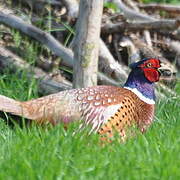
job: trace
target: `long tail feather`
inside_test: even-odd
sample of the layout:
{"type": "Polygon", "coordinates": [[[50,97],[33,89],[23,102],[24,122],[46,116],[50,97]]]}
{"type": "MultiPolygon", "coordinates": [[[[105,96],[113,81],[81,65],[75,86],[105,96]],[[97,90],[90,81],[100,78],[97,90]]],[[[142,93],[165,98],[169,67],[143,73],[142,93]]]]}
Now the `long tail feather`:
{"type": "Polygon", "coordinates": [[[21,102],[17,101],[2,95],[0,95],[0,111],[8,112],[16,115],[22,116],[22,111],[21,102]]]}

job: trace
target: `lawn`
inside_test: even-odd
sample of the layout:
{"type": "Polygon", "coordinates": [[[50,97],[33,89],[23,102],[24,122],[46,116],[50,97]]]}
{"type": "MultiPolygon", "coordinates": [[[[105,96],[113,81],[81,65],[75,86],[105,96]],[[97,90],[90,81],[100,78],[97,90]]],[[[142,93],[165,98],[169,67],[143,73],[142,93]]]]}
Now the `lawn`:
{"type": "MultiPolygon", "coordinates": [[[[61,125],[54,127],[40,127],[35,124],[29,127],[21,127],[16,124],[13,128],[6,125],[3,119],[0,119],[0,179],[68,179],[105,179],[112,180],[117,179],[134,180],[148,179],[152,180],[156,179],[169,180],[180,180],[180,97],[168,97],[165,99],[157,102],[155,121],[146,134],[139,134],[135,137],[130,139],[123,143],[114,142],[105,146],[100,145],[97,134],[87,136],[86,132],[82,132],[72,137],[73,128],[77,128],[78,124],[72,124],[67,132],[61,125]]],[[[25,100],[38,97],[37,88],[37,81],[26,79],[26,72],[20,76],[18,73],[13,75],[8,72],[0,76],[0,93],[19,100],[25,100]]],[[[180,94],[180,84],[178,84],[176,90],[180,94]]]]}

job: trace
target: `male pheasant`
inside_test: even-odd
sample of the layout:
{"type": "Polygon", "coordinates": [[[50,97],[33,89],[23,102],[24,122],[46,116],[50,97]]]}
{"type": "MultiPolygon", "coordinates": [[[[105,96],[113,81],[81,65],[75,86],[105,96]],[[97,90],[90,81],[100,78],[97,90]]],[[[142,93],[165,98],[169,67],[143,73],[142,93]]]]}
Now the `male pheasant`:
{"type": "Polygon", "coordinates": [[[150,58],[131,64],[130,66],[132,70],[123,88],[111,86],[97,86],[79,89],[75,89],[64,91],[54,94],[24,102],[19,102],[4,96],[0,95],[0,111],[9,112],[16,115],[22,116],[28,119],[34,120],[41,123],[48,122],[54,124],[61,122],[66,124],[76,120],[82,120],[79,128],[83,128],[90,124],[92,131],[96,132],[103,136],[113,137],[114,132],[118,132],[121,136],[125,136],[125,130],[126,128],[135,124],[139,128],[141,132],[144,132],[151,123],[153,119],[155,102],[154,83],[158,81],[160,76],[159,70],[160,66],[160,61],[157,59],[150,58]]]}

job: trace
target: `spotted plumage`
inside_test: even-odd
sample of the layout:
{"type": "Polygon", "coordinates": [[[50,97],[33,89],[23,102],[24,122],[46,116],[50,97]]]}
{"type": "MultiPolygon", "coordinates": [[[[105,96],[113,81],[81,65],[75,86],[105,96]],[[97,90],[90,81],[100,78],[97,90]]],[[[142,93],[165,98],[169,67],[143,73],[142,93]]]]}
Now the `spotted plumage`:
{"type": "Polygon", "coordinates": [[[90,132],[97,132],[102,137],[113,137],[115,132],[124,137],[126,134],[126,129],[131,126],[135,125],[139,128],[141,132],[144,132],[151,123],[153,119],[155,99],[154,88],[154,82],[158,81],[160,74],[158,70],[160,67],[160,61],[156,59],[146,59],[131,65],[132,70],[123,88],[111,86],[97,86],[79,89],[75,89],[64,91],[40,98],[24,102],[20,102],[0,95],[0,110],[24,117],[42,123],[46,122],[54,124],[54,125],[60,122],[67,124],[76,120],[80,120],[81,122],[79,129],[85,128],[88,125],[92,126],[90,132]]]}

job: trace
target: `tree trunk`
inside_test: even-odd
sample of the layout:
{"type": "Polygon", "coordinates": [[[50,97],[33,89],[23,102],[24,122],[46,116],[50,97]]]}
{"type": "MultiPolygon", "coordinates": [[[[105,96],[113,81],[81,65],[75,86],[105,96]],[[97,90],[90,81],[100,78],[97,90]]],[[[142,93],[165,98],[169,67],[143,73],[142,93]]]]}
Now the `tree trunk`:
{"type": "Polygon", "coordinates": [[[103,5],[103,1],[101,0],[81,0],[80,2],[80,6],[78,19],[76,27],[76,35],[73,48],[74,50],[74,76],[73,85],[76,89],[77,88],[92,86],[97,84],[97,80],[98,60],[99,44],[100,28],[102,13],[103,5]]]}

